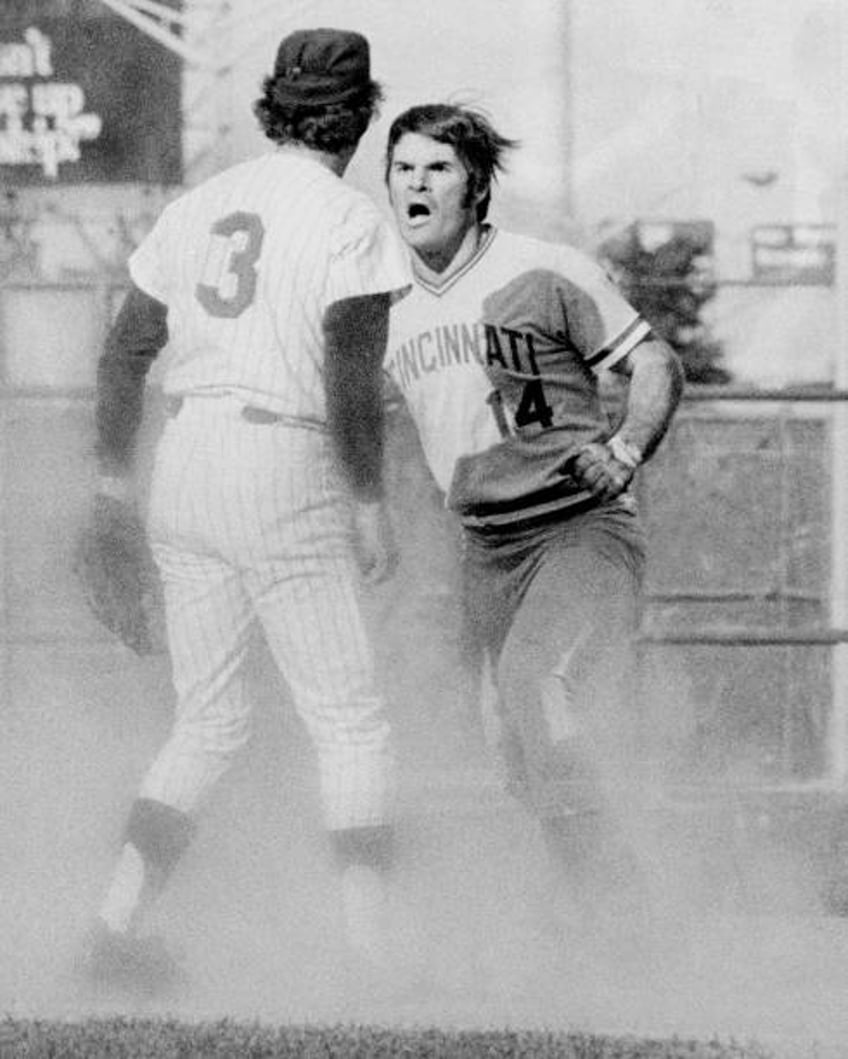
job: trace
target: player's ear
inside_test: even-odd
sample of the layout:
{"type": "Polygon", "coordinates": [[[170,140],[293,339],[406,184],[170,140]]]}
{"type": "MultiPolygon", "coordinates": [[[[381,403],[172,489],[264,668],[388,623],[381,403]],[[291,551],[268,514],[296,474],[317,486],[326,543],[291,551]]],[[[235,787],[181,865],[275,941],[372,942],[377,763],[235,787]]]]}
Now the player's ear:
{"type": "Polygon", "coordinates": [[[489,185],[479,174],[475,174],[473,171],[469,173],[469,196],[473,205],[477,206],[489,193],[489,185]]]}
{"type": "Polygon", "coordinates": [[[474,208],[479,215],[479,208],[482,203],[487,202],[490,196],[490,188],[488,184],[484,184],[474,173],[469,171],[467,186],[465,197],[465,206],[474,208]]]}
{"type": "Polygon", "coordinates": [[[475,189],[472,200],[478,220],[482,220],[486,217],[491,197],[491,189],[489,185],[484,186],[486,187],[475,189]]]}

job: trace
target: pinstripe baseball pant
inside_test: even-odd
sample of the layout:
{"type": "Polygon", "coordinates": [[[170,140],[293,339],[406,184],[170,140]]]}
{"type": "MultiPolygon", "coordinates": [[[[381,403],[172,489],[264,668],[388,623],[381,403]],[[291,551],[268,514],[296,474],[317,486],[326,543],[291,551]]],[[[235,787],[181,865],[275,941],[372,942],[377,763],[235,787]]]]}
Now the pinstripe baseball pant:
{"type": "Polygon", "coordinates": [[[162,575],[177,707],[172,734],[145,776],[140,795],[189,813],[196,809],[248,739],[251,709],[243,670],[250,634],[257,621],[317,750],[324,817],[328,829],[369,827],[385,823],[392,779],[392,757],[384,705],[375,688],[374,666],[359,606],[346,499],[325,432],[309,425],[246,420],[243,401],[231,395],[187,397],[167,422],[156,453],[149,508],[150,541],[162,575]]]}

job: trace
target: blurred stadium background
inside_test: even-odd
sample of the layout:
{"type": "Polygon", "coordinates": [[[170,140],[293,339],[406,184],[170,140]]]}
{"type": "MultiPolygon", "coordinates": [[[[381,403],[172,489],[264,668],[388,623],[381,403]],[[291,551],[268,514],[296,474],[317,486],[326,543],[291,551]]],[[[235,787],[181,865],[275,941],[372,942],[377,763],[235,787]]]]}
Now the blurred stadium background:
{"type": "MultiPolygon", "coordinates": [[[[650,535],[650,561],[639,653],[639,756],[657,782],[657,813],[698,838],[698,863],[719,902],[822,901],[826,910],[848,909],[848,818],[844,798],[848,767],[848,163],[846,155],[846,12],[822,0],[684,0],[671,4],[617,0],[525,0],[519,7],[508,0],[196,0],[4,0],[0,13],[0,682],[4,731],[0,747],[12,888],[49,873],[58,851],[77,868],[61,883],[67,910],[80,911],[95,882],[139,773],[167,726],[170,697],[165,660],[139,662],[114,643],[89,619],[70,571],[69,552],[92,487],[91,418],[94,366],[126,281],[125,259],[170,197],[229,163],[263,149],[249,109],[281,36],[299,26],[329,24],[361,29],[372,39],[374,74],[388,90],[384,111],[349,173],[382,204],[382,147],[391,117],[413,102],[449,97],[484,107],[523,146],[495,195],[494,220],[546,238],[573,240],[602,255],[627,232],[647,253],[696,231],[701,239],[695,279],[654,272],[653,285],[707,291],[695,329],[709,338],[718,383],[692,373],[684,405],[670,436],[639,484],[650,535]],[[770,890],[776,864],[789,860],[801,885],[770,890]]],[[[392,423],[390,482],[405,555],[399,578],[372,600],[382,663],[395,701],[409,811],[478,810],[494,797],[491,770],[457,704],[455,542],[404,416],[392,423]]],[[[282,721],[291,769],[308,790],[292,718],[282,721]]],[[[270,700],[280,692],[260,650],[256,662],[257,693],[270,700]]],[[[154,371],[146,438],[156,435],[158,407],[154,371]]],[[[256,784],[272,787],[278,766],[267,763],[256,784]]],[[[245,776],[233,783],[253,807],[245,776]]]]}

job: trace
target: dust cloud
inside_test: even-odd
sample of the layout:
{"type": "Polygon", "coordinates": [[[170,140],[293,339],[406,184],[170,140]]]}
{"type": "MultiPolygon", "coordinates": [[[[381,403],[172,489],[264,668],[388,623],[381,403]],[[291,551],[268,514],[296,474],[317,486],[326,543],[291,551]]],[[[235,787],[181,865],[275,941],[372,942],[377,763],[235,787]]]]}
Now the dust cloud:
{"type": "MultiPolygon", "coordinates": [[[[104,640],[88,625],[70,582],[63,584],[77,639],[48,635],[4,643],[4,734],[0,749],[0,939],[0,1012],[15,1015],[75,1017],[115,1012],[298,1021],[370,1021],[451,1027],[502,1026],[754,1038],[786,1047],[848,1039],[843,990],[848,950],[845,920],[822,914],[820,864],[772,828],[769,817],[720,802],[670,808],[639,770],[639,791],[620,788],[621,821],[639,854],[652,898],[649,917],[633,922],[616,906],[600,909],[595,921],[576,919],[551,901],[548,870],[536,824],[502,790],[497,758],[473,716],[458,708],[454,541],[424,481],[396,471],[392,486],[414,496],[416,514],[402,525],[403,564],[397,579],[369,601],[378,657],[393,716],[399,755],[399,861],[390,904],[399,960],[389,973],[368,975],[347,963],[329,859],[321,834],[313,753],[262,646],[251,661],[256,707],[252,742],[214,793],[197,836],[150,925],[182,956],[190,981],[180,996],[140,1010],[90,996],[73,974],[73,962],[106,883],[125,816],[143,771],[168,731],[172,701],[166,660],[139,660],[104,640]]],[[[46,550],[58,564],[67,542],[57,538],[46,550]]],[[[795,831],[808,832],[815,823],[801,819],[795,831]]]]}

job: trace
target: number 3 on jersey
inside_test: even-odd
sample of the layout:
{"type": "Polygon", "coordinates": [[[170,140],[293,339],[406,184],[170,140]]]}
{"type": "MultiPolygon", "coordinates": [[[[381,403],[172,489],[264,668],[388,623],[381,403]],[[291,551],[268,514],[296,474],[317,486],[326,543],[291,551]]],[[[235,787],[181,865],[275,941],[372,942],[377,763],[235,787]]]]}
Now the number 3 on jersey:
{"type": "Polygon", "coordinates": [[[200,283],[195,287],[195,296],[206,312],[215,317],[234,319],[242,314],[252,303],[255,297],[257,284],[257,271],[255,265],[261,253],[265,230],[258,214],[240,211],[232,213],[217,221],[211,228],[211,242],[203,276],[211,281],[200,283]]]}

